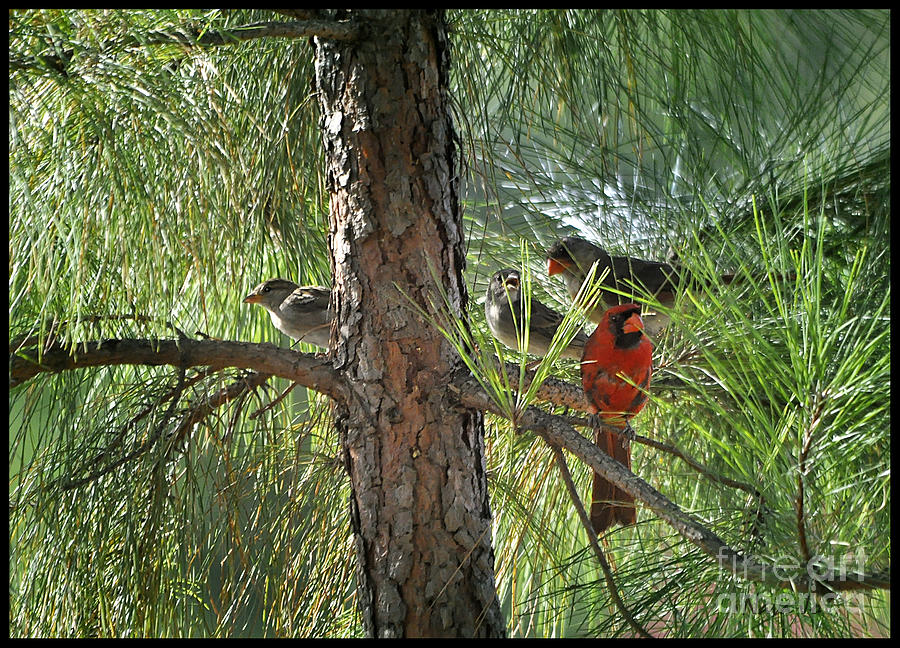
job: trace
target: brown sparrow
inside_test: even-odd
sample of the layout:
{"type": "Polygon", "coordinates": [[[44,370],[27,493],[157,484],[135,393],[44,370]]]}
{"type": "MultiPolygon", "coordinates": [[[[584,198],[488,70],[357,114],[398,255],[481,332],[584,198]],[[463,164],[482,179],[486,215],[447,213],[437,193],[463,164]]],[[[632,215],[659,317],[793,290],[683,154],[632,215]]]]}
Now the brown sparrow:
{"type": "MultiPolygon", "coordinates": [[[[485,314],[488,325],[494,337],[512,349],[518,349],[525,319],[524,302],[521,296],[520,277],[518,271],[509,268],[499,270],[492,277],[487,290],[485,305],[485,314]]],[[[534,355],[546,356],[552,339],[564,317],[532,297],[530,301],[528,352],[534,355]]],[[[587,337],[583,331],[579,331],[560,356],[580,360],[587,337]]]]}
{"type": "Polygon", "coordinates": [[[244,299],[244,303],[258,304],[268,311],[273,324],[277,329],[295,340],[325,348],[329,346],[333,316],[329,306],[331,289],[319,286],[300,286],[288,280],[276,278],[262,282],[244,299]]]}

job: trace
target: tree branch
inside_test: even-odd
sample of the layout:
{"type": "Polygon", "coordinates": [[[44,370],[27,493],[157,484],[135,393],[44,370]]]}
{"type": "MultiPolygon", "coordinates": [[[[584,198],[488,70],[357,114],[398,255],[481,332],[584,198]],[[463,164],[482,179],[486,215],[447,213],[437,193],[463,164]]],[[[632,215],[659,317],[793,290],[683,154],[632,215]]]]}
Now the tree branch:
{"type": "MultiPolygon", "coordinates": [[[[63,490],[71,490],[96,480],[108,474],[117,468],[145,454],[161,439],[167,422],[172,416],[185,387],[185,372],[184,367],[179,367],[178,380],[175,389],[164,398],[170,402],[165,414],[161,419],[154,430],[146,441],[132,451],[104,466],[87,476],[79,479],[71,479],[63,476],[58,482],[63,490]]],[[[102,456],[109,455],[112,448],[118,445],[121,436],[100,455],[102,456]]]]}
{"type": "MultiPolygon", "coordinates": [[[[571,383],[552,377],[547,377],[542,383],[535,394],[535,398],[540,401],[581,411],[587,412],[589,407],[582,388],[571,383]]],[[[520,386],[519,381],[519,365],[511,363],[505,363],[501,369],[506,372],[508,384],[520,391],[526,391],[530,386],[535,376],[535,371],[527,371],[524,375],[524,380],[520,386]]]]}
{"type": "MultiPolygon", "coordinates": [[[[183,416],[170,436],[172,448],[180,447],[191,430],[218,408],[234,400],[245,397],[249,393],[266,382],[271,377],[270,373],[250,372],[220,389],[205,399],[193,405],[183,416]]],[[[169,452],[164,459],[169,459],[169,452]]]]}
{"type": "Polygon", "coordinates": [[[9,364],[10,388],[15,387],[39,374],[92,367],[135,364],[153,366],[171,365],[177,367],[205,366],[215,370],[231,367],[250,369],[292,380],[338,400],[345,401],[347,392],[342,375],[334,370],[327,358],[302,353],[270,344],[212,340],[188,340],[109,339],[76,344],[72,350],[54,344],[38,355],[36,349],[22,349],[11,355],[9,364]]]}
{"type": "MultiPolygon", "coordinates": [[[[187,47],[202,46],[223,46],[261,38],[309,38],[314,36],[331,40],[351,41],[360,37],[360,26],[354,22],[316,19],[281,22],[277,21],[248,24],[225,30],[203,30],[191,28],[171,32],[153,31],[137,36],[128,36],[103,43],[97,50],[104,52],[151,45],[179,45],[187,47]]],[[[49,68],[63,74],[68,74],[68,69],[75,52],[70,49],[58,54],[44,54],[9,57],[9,70],[26,70],[38,68],[49,68]]]]}
{"type": "MultiPolygon", "coordinates": [[[[715,482],[731,487],[741,489],[758,499],[760,511],[766,508],[763,494],[752,485],[715,473],[677,447],[643,436],[635,434],[633,441],[670,454],[682,460],[690,467],[715,482]]],[[[583,390],[575,385],[555,378],[546,378],[534,397],[538,400],[582,411],[588,411],[588,404],[585,399],[583,390]]],[[[516,365],[508,363],[504,366],[510,385],[518,385],[519,370],[516,365]]],[[[563,418],[569,425],[591,427],[592,423],[585,417],[569,416],[563,418]]],[[[523,384],[519,387],[520,391],[527,390],[534,376],[534,372],[527,372],[523,384]]],[[[618,434],[621,430],[615,430],[618,434]]]]}
{"type": "MultiPolygon", "coordinates": [[[[645,436],[635,434],[631,440],[635,443],[646,445],[671,455],[680,459],[693,469],[706,477],[711,481],[742,490],[757,498],[760,508],[765,508],[765,500],[763,494],[756,488],[750,484],[715,473],[698,461],[675,446],[658,441],[645,436]]],[[[568,416],[563,418],[572,426],[592,427],[592,423],[585,417],[568,416]]]]}
{"type": "Polygon", "coordinates": [[[808,561],[811,556],[806,532],[805,509],[805,496],[804,479],[808,469],[807,460],[813,442],[814,434],[820,423],[823,404],[817,393],[816,404],[810,424],[804,431],[803,442],[798,459],[797,480],[796,517],[801,554],[808,561]]]}
{"type": "MultiPolygon", "coordinates": [[[[784,576],[785,568],[761,563],[734,550],[714,533],[687,514],[653,487],[632,473],[589,440],[580,434],[560,417],[551,415],[533,406],[519,413],[516,422],[520,430],[532,430],[550,444],[564,448],[584,461],[588,466],[611,482],[643,503],[687,540],[715,559],[721,567],[740,577],[772,586],[804,592],[822,593],[832,591],[890,589],[890,568],[876,574],[846,574],[846,579],[814,579],[803,569],[791,577],[784,576]]],[[[460,404],[466,407],[490,412],[502,417],[506,416],[480,387],[475,379],[467,378],[458,382],[460,404]]]]}

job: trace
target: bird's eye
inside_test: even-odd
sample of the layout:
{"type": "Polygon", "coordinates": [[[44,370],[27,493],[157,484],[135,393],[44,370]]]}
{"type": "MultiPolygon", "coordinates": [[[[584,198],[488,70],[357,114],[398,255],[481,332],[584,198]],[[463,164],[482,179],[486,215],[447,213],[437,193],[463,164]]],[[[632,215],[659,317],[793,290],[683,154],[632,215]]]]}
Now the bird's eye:
{"type": "Polygon", "coordinates": [[[266,286],[263,288],[263,292],[269,292],[271,290],[270,286],[266,286]]]}

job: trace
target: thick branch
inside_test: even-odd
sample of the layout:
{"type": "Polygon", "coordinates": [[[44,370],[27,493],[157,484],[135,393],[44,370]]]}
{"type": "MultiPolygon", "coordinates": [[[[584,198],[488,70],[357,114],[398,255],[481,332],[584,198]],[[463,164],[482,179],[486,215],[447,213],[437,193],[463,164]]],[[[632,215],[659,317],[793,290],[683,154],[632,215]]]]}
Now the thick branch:
{"type": "MultiPolygon", "coordinates": [[[[764,495],[752,485],[714,473],[692,457],[676,447],[641,435],[635,435],[631,442],[649,446],[672,455],[680,459],[693,469],[715,482],[745,491],[758,499],[761,508],[765,507],[764,495]]],[[[588,411],[588,404],[585,399],[583,390],[575,385],[555,378],[546,378],[535,395],[536,400],[581,411],[588,411]]],[[[510,385],[518,385],[519,370],[516,365],[508,363],[504,366],[510,385]]],[[[592,426],[591,422],[586,417],[568,416],[563,419],[570,425],[592,426]]],[[[519,389],[523,391],[528,389],[534,376],[534,372],[526,372],[525,379],[519,389]]]]}
{"type": "MultiPolygon", "coordinates": [[[[548,376],[542,383],[535,395],[536,400],[585,412],[589,411],[589,407],[582,389],[568,382],[548,376]]],[[[508,383],[520,391],[525,391],[530,387],[535,375],[535,371],[527,371],[524,375],[524,380],[520,386],[519,381],[519,366],[512,363],[505,363],[502,368],[506,373],[508,383]]]]}
{"type": "MultiPolygon", "coordinates": [[[[184,29],[180,31],[155,31],[105,42],[98,50],[105,52],[150,45],[215,46],[229,45],[260,38],[290,38],[303,39],[315,36],[326,39],[349,41],[359,38],[359,27],[356,23],[317,19],[281,22],[276,21],[244,25],[225,30],[210,30],[184,29]]],[[[35,68],[51,68],[61,73],[67,73],[74,51],[68,50],[58,54],[42,54],[9,59],[9,70],[25,70],[35,68]]]]}
{"type": "Polygon", "coordinates": [[[35,349],[25,349],[9,356],[10,387],[14,387],[41,373],[61,371],[91,367],[134,364],[155,366],[168,365],[179,367],[205,366],[215,370],[231,367],[251,369],[291,380],[338,400],[345,400],[345,385],[339,373],[335,371],[328,359],[268,344],[211,340],[188,340],[109,339],[78,344],[74,350],[54,345],[43,351],[39,358],[35,349]]]}
{"type": "MultiPolygon", "coordinates": [[[[763,494],[756,488],[750,484],[715,473],[698,461],[677,447],[641,435],[635,434],[631,441],[635,443],[645,445],[679,458],[690,467],[712,481],[732,488],[736,488],[744,491],[756,498],[759,502],[762,509],[766,506],[763,494]]],[[[586,417],[564,416],[566,422],[574,426],[592,427],[592,422],[586,417]]]]}
{"type": "MultiPolygon", "coordinates": [[[[745,556],[733,549],[715,534],[683,511],[658,491],[628,470],[559,417],[551,415],[535,407],[529,407],[518,415],[516,422],[520,430],[532,430],[552,445],[564,448],[584,461],[588,466],[620,488],[642,502],[683,537],[717,560],[721,567],[741,577],[773,586],[807,592],[823,593],[829,591],[890,589],[890,576],[889,569],[877,574],[846,574],[846,579],[814,579],[802,570],[792,578],[783,573],[786,569],[757,562],[752,556],[745,556]]],[[[472,378],[458,382],[460,403],[467,407],[491,412],[499,416],[506,416],[472,378]]]]}
{"type": "Polygon", "coordinates": [[[225,45],[255,39],[268,37],[291,38],[307,38],[315,36],[333,40],[355,40],[359,34],[359,29],[355,24],[328,20],[312,19],[297,21],[256,23],[232,28],[228,30],[195,32],[184,34],[161,32],[151,32],[141,39],[134,39],[136,44],[163,44],[176,43],[191,46],[225,45]]]}

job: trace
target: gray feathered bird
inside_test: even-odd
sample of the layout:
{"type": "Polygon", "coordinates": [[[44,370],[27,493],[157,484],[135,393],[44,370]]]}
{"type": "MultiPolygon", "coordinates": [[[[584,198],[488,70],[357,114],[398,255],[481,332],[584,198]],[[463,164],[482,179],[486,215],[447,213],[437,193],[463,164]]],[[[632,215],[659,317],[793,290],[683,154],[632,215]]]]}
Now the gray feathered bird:
{"type": "MultiPolygon", "coordinates": [[[[521,285],[519,273],[514,269],[500,269],[492,277],[487,290],[485,305],[485,314],[488,325],[494,337],[510,348],[519,349],[518,338],[524,337],[520,333],[517,337],[517,325],[519,331],[523,331],[525,318],[524,301],[521,296],[521,285]]],[[[532,297],[530,301],[529,336],[527,351],[533,355],[546,356],[552,339],[564,317],[532,297]]],[[[568,346],[561,352],[560,356],[580,360],[587,338],[583,330],[578,332],[568,346]]]]}
{"type": "Polygon", "coordinates": [[[652,337],[661,333],[669,321],[668,315],[646,306],[646,298],[651,297],[667,308],[673,308],[681,277],[679,269],[668,263],[649,261],[627,256],[611,256],[604,249],[578,237],[565,237],[552,246],[548,253],[548,276],[561,274],[570,297],[574,300],[594,262],[598,262],[594,277],[600,278],[605,269],[609,270],[601,283],[603,288],[612,288],[627,293],[628,297],[602,290],[600,301],[589,314],[591,320],[599,324],[605,311],[613,305],[635,301],[643,305],[641,315],[647,333],[652,337]]]}
{"type": "Polygon", "coordinates": [[[258,304],[267,310],[274,326],[279,330],[295,340],[325,348],[329,346],[333,315],[329,308],[330,289],[319,286],[299,286],[293,282],[275,277],[261,283],[243,300],[245,303],[258,304]]]}

